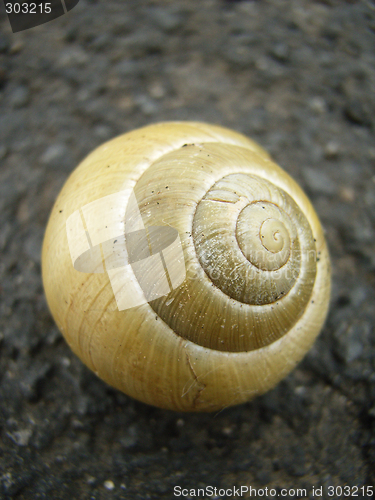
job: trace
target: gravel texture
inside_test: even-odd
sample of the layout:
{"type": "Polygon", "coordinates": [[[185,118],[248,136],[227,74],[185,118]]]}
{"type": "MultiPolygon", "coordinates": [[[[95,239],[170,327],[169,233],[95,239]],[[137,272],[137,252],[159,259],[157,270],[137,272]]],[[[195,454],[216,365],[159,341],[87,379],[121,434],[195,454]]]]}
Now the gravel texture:
{"type": "MultiPolygon", "coordinates": [[[[250,485],[255,488],[307,488],[307,498],[313,498],[312,488],[330,486],[374,485],[375,457],[375,97],[375,8],[373,1],[311,0],[223,1],[215,0],[162,2],[108,0],[94,1],[82,0],[70,13],[45,25],[13,35],[1,4],[0,31],[0,406],[0,498],[11,499],[172,499],[175,484],[190,488],[250,485]],[[178,414],[149,407],[128,398],[99,381],[69,350],[48,312],[40,276],[40,249],[49,211],[68,174],[92,149],[113,136],[151,122],[174,119],[207,121],[231,127],[257,140],[301,184],[311,198],[325,228],[333,265],[332,303],[325,329],[303,362],[276,389],[252,402],[212,415],[178,414]]],[[[198,498],[232,498],[206,495],[198,498]]]]}

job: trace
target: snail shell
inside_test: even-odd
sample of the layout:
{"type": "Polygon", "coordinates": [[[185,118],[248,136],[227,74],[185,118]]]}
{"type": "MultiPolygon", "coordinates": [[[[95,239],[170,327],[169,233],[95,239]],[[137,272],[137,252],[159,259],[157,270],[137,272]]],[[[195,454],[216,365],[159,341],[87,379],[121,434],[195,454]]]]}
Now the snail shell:
{"type": "Polygon", "coordinates": [[[48,304],[58,326],[71,348],[90,369],[106,382],[133,397],[155,406],[182,411],[212,411],[247,401],[273,387],[302,359],[321,329],[327,313],[330,290],[330,268],[328,252],[321,225],[311,203],[298,185],[254,142],[242,135],[221,127],[191,122],[172,122],[147,126],[118,137],[97,148],[73,171],[59,195],[51,213],[44,240],[42,260],[43,281],[48,304]],[[135,262],[150,262],[151,255],[163,260],[169,287],[168,292],[154,293],[161,283],[160,274],[148,265],[138,277],[135,262]],[[163,236],[171,250],[152,252],[151,227],[172,232],[163,236]],[[136,242],[129,250],[129,241],[143,232],[148,238],[146,248],[136,242]],[[120,262],[127,249],[128,266],[110,265],[115,253],[120,262]],[[122,237],[122,246],[114,247],[122,237]]]}

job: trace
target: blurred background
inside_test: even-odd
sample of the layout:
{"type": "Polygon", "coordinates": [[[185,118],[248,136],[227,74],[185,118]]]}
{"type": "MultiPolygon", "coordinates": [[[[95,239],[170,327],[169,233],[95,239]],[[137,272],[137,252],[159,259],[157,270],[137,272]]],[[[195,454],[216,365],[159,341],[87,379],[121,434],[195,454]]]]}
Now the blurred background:
{"type": "MultiPolygon", "coordinates": [[[[82,0],[70,13],[41,26],[13,34],[1,4],[0,37],[0,497],[26,499],[172,499],[174,485],[190,488],[250,485],[257,488],[306,488],[310,499],[313,486],[374,485],[375,457],[375,140],[375,6],[371,0],[345,0],[190,1],[82,0]],[[135,401],[101,383],[71,352],[51,319],[43,293],[40,272],[41,244],[50,209],[67,176],[92,149],[108,139],[142,125],[163,120],[198,120],[224,125],[249,135],[267,149],[278,163],[298,181],[310,197],[323,223],[332,258],[333,272],[332,304],[326,326],[312,350],[294,372],[271,392],[250,403],[215,414],[191,415],[159,410],[135,401]]],[[[370,498],[359,491],[358,498],[370,498]]]]}

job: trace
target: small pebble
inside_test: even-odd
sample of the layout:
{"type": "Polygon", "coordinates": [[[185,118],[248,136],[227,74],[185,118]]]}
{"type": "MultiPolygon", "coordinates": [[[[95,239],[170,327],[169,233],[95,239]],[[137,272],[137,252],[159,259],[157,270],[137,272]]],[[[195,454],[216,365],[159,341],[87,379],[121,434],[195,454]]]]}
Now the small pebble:
{"type": "Polygon", "coordinates": [[[71,362],[69,358],[65,357],[64,357],[62,358],[61,359],[61,365],[66,368],[68,368],[70,366],[71,362]]]}
{"type": "Polygon", "coordinates": [[[273,55],[275,59],[279,60],[281,62],[285,62],[288,60],[289,56],[289,49],[287,44],[283,43],[277,43],[271,50],[271,54],[273,55]]]}
{"type": "Polygon", "coordinates": [[[232,435],[233,433],[233,428],[231,427],[224,427],[222,430],[223,435],[228,436],[232,435]]]}
{"type": "Polygon", "coordinates": [[[18,40],[14,42],[10,49],[10,53],[14,55],[19,53],[23,50],[24,44],[25,43],[21,40],[18,40]]]}
{"type": "Polygon", "coordinates": [[[353,188],[349,186],[342,186],[340,189],[339,194],[340,198],[344,201],[349,203],[354,201],[355,199],[355,192],[353,188]]]}
{"type": "Polygon", "coordinates": [[[115,484],[110,480],[106,480],[104,483],[104,487],[108,490],[110,491],[114,489],[115,488],[115,484]]]}
{"type": "Polygon", "coordinates": [[[315,97],[310,100],[309,105],[310,109],[318,114],[322,114],[326,112],[327,110],[327,106],[326,102],[323,98],[319,97],[315,97]]]}
{"type": "Polygon", "coordinates": [[[57,61],[57,66],[61,68],[69,67],[74,65],[81,66],[88,62],[89,58],[87,54],[84,50],[77,47],[75,48],[71,47],[62,51],[57,61]]]}
{"type": "Polygon", "coordinates": [[[164,97],[166,93],[165,88],[159,83],[155,83],[150,87],[149,92],[151,97],[155,99],[160,99],[164,97]]]}
{"type": "Polygon", "coordinates": [[[70,152],[65,144],[61,143],[54,143],[47,148],[41,157],[41,162],[51,167],[56,167],[56,168],[60,167],[64,168],[65,167],[70,166],[71,160],[71,156],[70,152]]]}
{"type": "Polygon", "coordinates": [[[338,156],[340,148],[339,144],[335,141],[329,141],[326,145],[324,149],[324,153],[326,158],[331,159],[331,158],[335,158],[338,156]]]}
{"type": "Polygon", "coordinates": [[[7,433],[8,437],[16,444],[19,446],[23,447],[28,445],[30,439],[33,432],[29,429],[21,429],[23,430],[16,431],[12,433],[7,433]]]}
{"type": "Polygon", "coordinates": [[[94,128],[94,132],[95,136],[99,138],[99,139],[106,140],[110,139],[113,135],[112,128],[106,125],[98,125],[94,128]]]}

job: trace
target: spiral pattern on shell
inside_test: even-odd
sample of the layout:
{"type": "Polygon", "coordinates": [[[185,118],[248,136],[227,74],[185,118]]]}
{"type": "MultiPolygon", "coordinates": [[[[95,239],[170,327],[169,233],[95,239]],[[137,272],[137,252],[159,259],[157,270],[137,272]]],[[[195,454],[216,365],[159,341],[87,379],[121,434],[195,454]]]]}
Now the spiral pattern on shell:
{"type": "MultiPolygon", "coordinates": [[[[89,367],[110,384],[141,400],[158,406],[181,410],[214,410],[248,400],[272,387],[295,366],[310,346],[322,327],[327,311],[330,287],[328,253],[320,223],[308,199],[295,182],[254,142],[241,135],[223,128],[197,123],[161,123],[126,134],[105,144],[92,153],[70,177],[55,205],[47,231],[43,252],[43,276],[48,302],[58,325],[72,348],[89,367]],[[182,284],[167,295],[126,311],[117,311],[114,297],[106,275],[77,273],[70,264],[63,227],[67,217],[81,206],[118,190],[134,192],[145,227],[166,226],[178,230],[186,267],[186,277],[182,284]]],[[[122,222],[126,219],[127,200],[124,199],[122,222]]]]}

